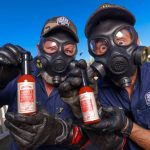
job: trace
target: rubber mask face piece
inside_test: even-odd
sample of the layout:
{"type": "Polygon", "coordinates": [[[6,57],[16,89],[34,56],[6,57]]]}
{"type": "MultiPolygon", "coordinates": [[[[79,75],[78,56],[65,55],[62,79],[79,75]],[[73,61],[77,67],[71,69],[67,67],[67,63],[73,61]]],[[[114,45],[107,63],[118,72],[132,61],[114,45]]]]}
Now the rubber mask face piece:
{"type": "Polygon", "coordinates": [[[39,46],[40,48],[40,54],[37,60],[39,62],[36,64],[40,63],[42,72],[46,72],[47,74],[44,73],[44,77],[47,76],[47,80],[49,75],[54,85],[59,85],[59,83],[63,80],[67,74],[69,67],[70,63],[73,61],[74,61],[77,50],[77,48],[76,44],[74,40],[69,34],[62,32],[57,32],[59,33],[51,34],[46,38],[42,38],[39,46]]]}
{"type": "Polygon", "coordinates": [[[137,36],[136,32],[133,27],[126,23],[118,20],[109,20],[105,21],[101,24],[97,25],[91,32],[91,34],[88,40],[89,51],[91,55],[95,58],[95,60],[92,66],[94,69],[94,65],[97,71],[99,71],[99,75],[105,72],[105,75],[111,79],[117,86],[125,87],[130,86],[131,82],[131,76],[133,76],[136,71],[138,65],[141,65],[145,60],[145,58],[143,62],[143,55],[145,47],[139,46],[137,44],[137,36]],[[104,70],[98,70],[97,68],[101,68],[104,70]],[[101,65],[102,67],[97,67],[101,65]]]}

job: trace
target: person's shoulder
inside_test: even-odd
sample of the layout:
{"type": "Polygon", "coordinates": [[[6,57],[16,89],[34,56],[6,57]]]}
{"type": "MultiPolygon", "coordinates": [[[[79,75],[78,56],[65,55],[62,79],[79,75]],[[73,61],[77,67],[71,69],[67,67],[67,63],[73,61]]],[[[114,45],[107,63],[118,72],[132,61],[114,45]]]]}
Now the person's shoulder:
{"type": "Polygon", "coordinates": [[[140,68],[142,73],[150,73],[150,62],[147,62],[143,64],[140,68]]]}
{"type": "Polygon", "coordinates": [[[141,67],[141,68],[150,67],[150,62],[148,61],[144,63],[141,67]]]}
{"type": "Polygon", "coordinates": [[[33,76],[37,77],[39,75],[40,71],[38,67],[37,66],[37,55],[36,58],[35,56],[31,62],[31,72],[33,76]]]}
{"type": "Polygon", "coordinates": [[[31,65],[32,67],[36,65],[37,60],[37,56],[33,58],[31,62],[31,65]]]}
{"type": "Polygon", "coordinates": [[[141,78],[144,82],[145,80],[145,84],[147,82],[148,83],[150,82],[148,82],[150,78],[149,79],[150,73],[150,62],[147,62],[145,63],[140,67],[140,72],[141,78]]]}

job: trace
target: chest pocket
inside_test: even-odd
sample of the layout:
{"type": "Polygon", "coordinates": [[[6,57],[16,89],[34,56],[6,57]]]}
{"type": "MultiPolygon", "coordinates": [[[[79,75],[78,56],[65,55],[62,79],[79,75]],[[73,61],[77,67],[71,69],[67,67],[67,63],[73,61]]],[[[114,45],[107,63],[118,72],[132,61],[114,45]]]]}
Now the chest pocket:
{"type": "Polygon", "coordinates": [[[147,108],[139,110],[138,108],[137,113],[137,123],[140,125],[145,128],[150,129],[150,107],[147,107],[147,108]]]}

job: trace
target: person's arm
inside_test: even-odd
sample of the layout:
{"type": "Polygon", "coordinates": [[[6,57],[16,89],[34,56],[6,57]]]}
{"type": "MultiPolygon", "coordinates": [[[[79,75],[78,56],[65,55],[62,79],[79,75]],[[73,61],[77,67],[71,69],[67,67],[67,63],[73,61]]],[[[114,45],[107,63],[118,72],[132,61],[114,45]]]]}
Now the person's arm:
{"type": "Polygon", "coordinates": [[[133,122],[133,127],[129,138],[137,144],[146,150],[150,150],[150,130],[145,129],[134,123],[133,122]]]}
{"type": "Polygon", "coordinates": [[[21,56],[25,51],[24,49],[19,46],[18,46],[11,44],[5,44],[4,46],[0,47],[0,90],[4,89],[8,83],[18,76],[18,75],[20,71],[20,67],[22,60],[22,56],[21,56]]]}
{"type": "Polygon", "coordinates": [[[112,106],[108,107],[102,108],[101,122],[99,123],[88,126],[87,127],[85,126],[87,129],[88,130],[94,130],[98,132],[98,131],[104,133],[121,133],[122,136],[125,137],[129,138],[139,146],[146,150],[150,150],[150,130],[142,128],[127,117],[126,116],[123,110],[116,107],[110,107],[112,106]]]}
{"type": "Polygon", "coordinates": [[[37,113],[31,116],[27,116],[25,115],[8,112],[6,114],[6,119],[5,124],[13,138],[15,140],[19,147],[26,149],[35,149],[42,145],[56,145],[65,147],[78,148],[78,149],[82,147],[87,143],[88,139],[86,135],[82,130],[82,128],[77,125],[69,123],[66,122],[61,119],[55,118],[50,115],[46,110],[42,109],[40,109],[37,113]]]}
{"type": "Polygon", "coordinates": [[[11,44],[5,44],[4,46],[0,47],[0,107],[4,106],[5,105],[11,105],[11,99],[15,91],[14,89],[18,87],[16,87],[16,80],[14,80],[18,75],[20,71],[21,60],[21,56],[25,51],[25,50],[18,46],[11,44]]]}

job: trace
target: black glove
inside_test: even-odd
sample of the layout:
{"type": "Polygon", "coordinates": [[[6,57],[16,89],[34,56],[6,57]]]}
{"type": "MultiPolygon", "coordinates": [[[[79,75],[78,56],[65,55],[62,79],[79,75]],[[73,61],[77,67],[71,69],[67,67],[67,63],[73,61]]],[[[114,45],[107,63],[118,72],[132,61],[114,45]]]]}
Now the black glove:
{"type": "MultiPolygon", "coordinates": [[[[82,59],[82,60],[77,61],[76,66],[69,72],[66,80],[60,84],[59,89],[59,93],[64,102],[65,102],[70,105],[74,114],[78,119],[82,119],[82,114],[80,105],[79,96],[79,91],[82,86],[81,69],[86,69],[87,71],[87,66],[86,61],[82,59]]],[[[94,88],[95,95],[96,97],[97,90],[96,88],[97,86],[93,79],[90,81],[91,78],[88,77],[89,82],[91,87],[94,88]]]]}
{"type": "Polygon", "coordinates": [[[86,63],[84,60],[81,60],[76,62],[76,66],[69,72],[66,80],[60,84],[59,89],[59,93],[61,97],[65,103],[69,104],[69,105],[71,108],[75,116],[79,119],[83,118],[82,117],[81,109],[80,105],[79,96],[78,97],[79,93],[79,89],[80,89],[82,85],[81,72],[81,68],[79,68],[83,66],[87,64],[86,63]]]}
{"type": "Polygon", "coordinates": [[[101,120],[99,123],[83,126],[83,128],[86,133],[93,144],[100,149],[110,150],[119,150],[123,148],[126,140],[125,141],[125,136],[129,136],[131,132],[132,127],[132,123],[133,122],[129,123],[128,119],[125,115],[123,110],[116,107],[101,107],[99,111],[99,113],[101,120]]]}
{"type": "Polygon", "coordinates": [[[99,123],[90,125],[85,127],[88,129],[90,129],[101,132],[116,133],[122,133],[123,135],[128,137],[130,134],[133,126],[133,122],[128,118],[126,116],[123,110],[124,109],[116,108],[118,107],[114,107],[108,106],[110,107],[105,107],[101,108],[101,110],[99,112],[101,120],[99,123]]]}
{"type": "Polygon", "coordinates": [[[21,54],[25,52],[25,50],[18,46],[10,44],[7,44],[1,47],[0,48],[0,88],[4,88],[8,83],[10,81],[16,77],[19,73],[20,69],[21,58],[21,54]]]}
{"type": "Polygon", "coordinates": [[[85,128],[84,132],[85,131],[89,138],[89,139],[93,145],[98,149],[95,150],[122,150],[123,146],[124,148],[125,141],[126,141],[124,137],[115,133],[99,132],[95,130],[94,131],[92,130],[86,130],[85,128]]]}
{"type": "Polygon", "coordinates": [[[56,119],[49,115],[46,111],[42,109],[41,111],[34,115],[30,116],[26,116],[19,114],[9,113],[11,112],[6,113],[6,119],[5,123],[6,127],[10,130],[10,133],[20,148],[25,150],[30,149],[30,150],[38,148],[41,145],[51,145],[62,144],[71,145],[77,147],[85,143],[86,141],[86,137],[82,136],[82,132],[80,128],[78,126],[74,126],[70,124],[68,124],[64,121],[60,119],[56,119]]]}

